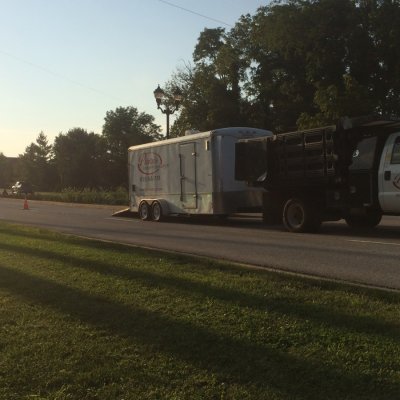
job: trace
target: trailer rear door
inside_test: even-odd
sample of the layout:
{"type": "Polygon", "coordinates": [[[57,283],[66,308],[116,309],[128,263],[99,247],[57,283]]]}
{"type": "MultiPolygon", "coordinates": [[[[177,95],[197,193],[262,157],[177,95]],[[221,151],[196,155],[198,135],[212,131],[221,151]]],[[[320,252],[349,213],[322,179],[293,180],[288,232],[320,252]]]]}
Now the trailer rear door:
{"type": "Polygon", "coordinates": [[[183,208],[190,209],[197,209],[197,190],[196,167],[196,143],[191,142],[189,143],[183,143],[179,145],[180,169],[180,174],[181,200],[183,208]]]}

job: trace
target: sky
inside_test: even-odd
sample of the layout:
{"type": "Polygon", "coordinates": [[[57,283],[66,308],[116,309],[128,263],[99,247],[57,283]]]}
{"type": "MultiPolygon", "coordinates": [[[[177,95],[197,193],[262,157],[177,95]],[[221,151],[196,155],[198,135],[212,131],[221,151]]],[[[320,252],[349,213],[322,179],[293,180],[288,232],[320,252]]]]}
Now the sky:
{"type": "Polygon", "coordinates": [[[70,129],[78,127],[100,134],[107,111],[122,107],[132,106],[153,116],[165,133],[165,116],[157,109],[153,92],[159,83],[162,87],[177,69],[192,61],[192,54],[200,33],[206,28],[225,27],[228,31],[243,14],[254,14],[259,7],[268,4],[266,0],[55,0],[0,0],[0,152],[9,157],[14,157],[25,152],[26,147],[35,141],[42,130],[51,144],[59,133],[67,133],[70,129]]]}

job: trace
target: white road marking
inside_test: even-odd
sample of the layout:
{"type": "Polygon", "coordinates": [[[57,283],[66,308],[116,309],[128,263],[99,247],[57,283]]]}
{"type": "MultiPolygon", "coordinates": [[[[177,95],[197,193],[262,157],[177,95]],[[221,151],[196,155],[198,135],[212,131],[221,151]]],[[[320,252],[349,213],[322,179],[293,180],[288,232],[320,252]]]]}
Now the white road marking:
{"type": "Polygon", "coordinates": [[[374,241],[356,240],[348,240],[346,241],[359,243],[372,244],[390,245],[393,246],[400,246],[400,243],[384,242],[374,241]]]}

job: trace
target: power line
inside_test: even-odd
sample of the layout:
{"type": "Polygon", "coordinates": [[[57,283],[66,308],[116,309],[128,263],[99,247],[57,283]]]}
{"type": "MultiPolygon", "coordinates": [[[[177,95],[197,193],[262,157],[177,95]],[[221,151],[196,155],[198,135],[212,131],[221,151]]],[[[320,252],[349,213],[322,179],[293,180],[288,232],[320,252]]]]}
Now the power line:
{"type": "Polygon", "coordinates": [[[193,14],[220,24],[222,24],[231,28],[234,26],[230,24],[220,20],[201,14],[197,12],[180,6],[172,3],[168,1],[164,0],[157,0],[165,4],[179,9],[187,12],[193,14]]]}
{"type": "Polygon", "coordinates": [[[16,56],[10,53],[0,50],[0,54],[2,54],[8,57],[35,68],[54,76],[58,78],[80,87],[102,95],[106,97],[112,98],[115,100],[122,101],[122,100],[110,94],[97,89],[85,84],[83,84],[57,72],[55,72],[47,68],[16,56]]]}

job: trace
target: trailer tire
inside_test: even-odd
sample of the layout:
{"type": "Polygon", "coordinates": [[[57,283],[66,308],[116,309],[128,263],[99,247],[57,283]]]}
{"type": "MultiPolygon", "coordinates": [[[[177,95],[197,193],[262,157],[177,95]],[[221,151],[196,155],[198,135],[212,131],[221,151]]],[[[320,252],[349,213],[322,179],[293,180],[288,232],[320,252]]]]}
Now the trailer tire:
{"type": "Polygon", "coordinates": [[[151,214],[152,220],[156,222],[160,222],[163,218],[163,214],[162,207],[159,201],[155,201],[152,203],[151,210],[151,214]]]}
{"type": "Polygon", "coordinates": [[[311,232],[317,232],[322,222],[321,218],[321,214],[316,206],[310,203],[311,202],[304,199],[296,198],[291,198],[284,203],[283,212],[283,223],[287,230],[294,233],[311,232]]]}
{"type": "Polygon", "coordinates": [[[370,211],[363,215],[348,215],[345,220],[349,227],[356,229],[371,229],[376,227],[380,222],[382,218],[382,213],[378,211],[370,211]]]}
{"type": "Polygon", "coordinates": [[[140,219],[144,221],[151,219],[151,211],[150,206],[146,201],[142,201],[139,205],[138,212],[140,219]]]}

